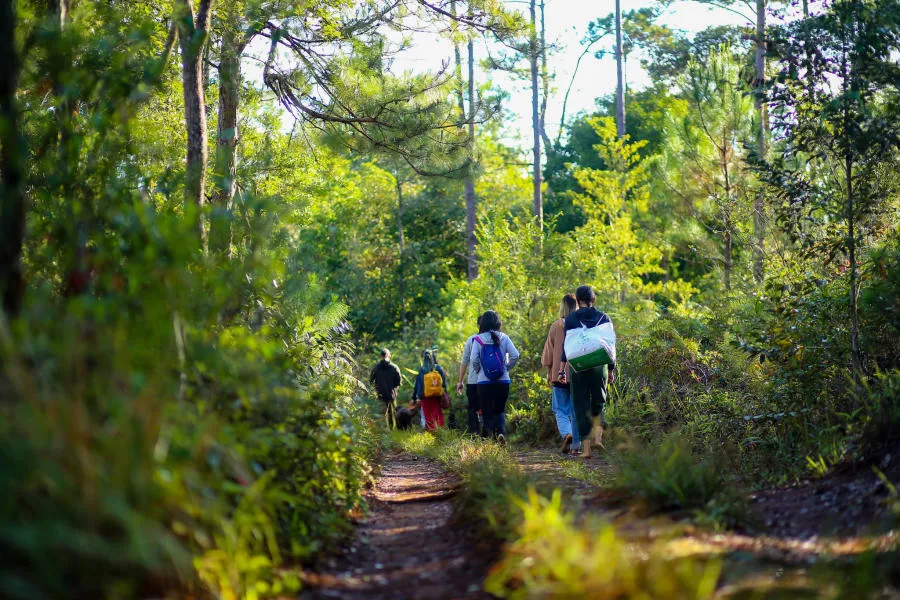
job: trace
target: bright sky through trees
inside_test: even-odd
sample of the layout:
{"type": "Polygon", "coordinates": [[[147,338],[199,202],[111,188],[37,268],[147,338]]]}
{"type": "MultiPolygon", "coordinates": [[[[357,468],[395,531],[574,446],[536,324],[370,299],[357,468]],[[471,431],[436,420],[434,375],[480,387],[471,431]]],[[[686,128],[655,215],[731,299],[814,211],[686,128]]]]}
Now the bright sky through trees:
{"type": "MultiPolygon", "coordinates": [[[[558,129],[563,96],[583,47],[581,43],[589,23],[614,11],[614,1],[546,0],[545,14],[548,44],[552,45],[549,61],[549,70],[554,77],[553,94],[549,101],[546,126],[550,137],[554,137],[558,129]]],[[[567,111],[569,117],[583,111],[593,111],[596,98],[615,92],[616,78],[614,55],[610,52],[601,59],[587,57],[583,60],[570,96],[567,111]]],[[[530,133],[530,95],[527,91],[528,81],[518,81],[504,73],[495,72],[490,75],[495,86],[510,92],[503,108],[510,113],[505,125],[504,139],[518,146],[527,146],[530,133]]],[[[722,9],[713,8],[694,2],[677,2],[663,12],[660,22],[675,30],[694,33],[711,26],[747,23],[740,16],[722,9]]],[[[417,33],[410,48],[395,60],[396,70],[438,69],[441,60],[452,61],[452,47],[448,40],[417,33]]],[[[641,68],[638,50],[625,65],[628,88],[642,88],[650,81],[641,68]]],[[[622,12],[658,4],[647,0],[624,0],[622,12]]],[[[517,0],[507,0],[508,7],[527,15],[527,3],[517,0]]],[[[476,47],[477,61],[487,58],[487,49],[481,45],[476,47]]],[[[597,44],[597,48],[612,47],[611,39],[597,44]]],[[[480,84],[485,81],[485,73],[477,74],[480,84]]]]}

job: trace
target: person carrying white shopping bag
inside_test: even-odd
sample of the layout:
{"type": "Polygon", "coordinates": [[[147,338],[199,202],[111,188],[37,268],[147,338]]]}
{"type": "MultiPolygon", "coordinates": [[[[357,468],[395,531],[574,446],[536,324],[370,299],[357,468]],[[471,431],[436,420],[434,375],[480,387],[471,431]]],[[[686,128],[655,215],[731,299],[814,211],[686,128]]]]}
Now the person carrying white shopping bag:
{"type": "Polygon", "coordinates": [[[560,364],[559,379],[563,382],[568,381],[567,364],[571,367],[571,393],[578,431],[582,440],[583,458],[591,458],[591,444],[602,447],[602,436],[605,425],[604,412],[607,396],[607,384],[614,382],[616,364],[615,333],[609,316],[593,307],[597,297],[590,286],[582,285],[575,291],[578,309],[567,316],[564,323],[565,335],[560,364]]]}

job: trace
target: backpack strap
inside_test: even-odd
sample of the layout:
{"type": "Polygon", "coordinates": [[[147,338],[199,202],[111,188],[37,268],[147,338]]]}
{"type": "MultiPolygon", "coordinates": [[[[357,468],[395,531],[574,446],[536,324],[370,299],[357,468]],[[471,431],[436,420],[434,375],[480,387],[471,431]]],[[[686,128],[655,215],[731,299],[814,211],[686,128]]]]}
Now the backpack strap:
{"type": "Polygon", "coordinates": [[[474,339],[478,342],[481,347],[485,346],[485,344],[480,338],[480,336],[475,336],[474,339]]]}

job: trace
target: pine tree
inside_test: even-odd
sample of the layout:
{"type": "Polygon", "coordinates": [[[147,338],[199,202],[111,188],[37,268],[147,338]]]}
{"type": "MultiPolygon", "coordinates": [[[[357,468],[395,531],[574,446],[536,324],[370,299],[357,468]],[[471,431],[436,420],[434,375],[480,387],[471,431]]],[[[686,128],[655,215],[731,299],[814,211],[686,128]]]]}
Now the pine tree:
{"type": "Polygon", "coordinates": [[[865,241],[878,222],[879,208],[898,191],[896,181],[882,169],[886,161],[896,161],[900,138],[900,74],[895,56],[900,50],[900,14],[895,0],[838,0],[823,13],[779,29],[775,38],[779,70],[769,94],[773,124],[784,136],[782,152],[764,164],[761,173],[780,202],[776,210],[793,238],[807,254],[831,261],[843,256],[846,260],[848,318],[850,322],[850,354],[857,382],[864,369],[857,304],[861,285],[860,272],[865,241]]]}

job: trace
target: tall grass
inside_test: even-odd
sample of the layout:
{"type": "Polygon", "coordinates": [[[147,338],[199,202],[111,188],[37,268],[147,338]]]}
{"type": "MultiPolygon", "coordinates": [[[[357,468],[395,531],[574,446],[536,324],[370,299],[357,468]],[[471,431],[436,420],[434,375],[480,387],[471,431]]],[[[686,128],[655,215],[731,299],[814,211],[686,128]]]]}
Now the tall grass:
{"type": "Polygon", "coordinates": [[[580,523],[574,513],[564,507],[561,492],[535,489],[504,447],[447,431],[439,431],[436,435],[399,433],[392,434],[391,443],[405,451],[433,458],[464,479],[458,505],[463,514],[478,519],[492,535],[508,541],[501,560],[492,570],[485,584],[486,591],[503,598],[548,598],[552,597],[694,599],[710,598],[715,589],[720,569],[719,562],[685,558],[670,559],[661,545],[636,550],[619,537],[612,525],[595,518],[580,523]]]}
{"type": "Polygon", "coordinates": [[[644,503],[648,510],[686,510],[718,525],[732,525],[746,519],[746,507],[721,456],[710,452],[699,454],[693,449],[688,439],[676,433],[665,436],[660,441],[649,443],[632,440],[621,443],[612,455],[617,468],[616,485],[644,503]]]}
{"type": "Polygon", "coordinates": [[[517,532],[517,539],[510,545],[501,561],[490,573],[485,586],[486,591],[503,598],[567,598],[578,597],[605,600],[629,598],[660,599],[700,599],[713,597],[720,573],[720,562],[683,558],[670,560],[662,546],[640,549],[633,548],[620,538],[612,525],[596,518],[577,524],[573,514],[564,510],[559,490],[548,499],[532,491],[526,498],[519,499],[518,504],[523,513],[522,523],[517,532]]]}

